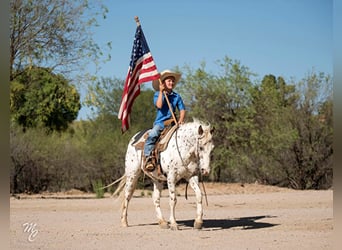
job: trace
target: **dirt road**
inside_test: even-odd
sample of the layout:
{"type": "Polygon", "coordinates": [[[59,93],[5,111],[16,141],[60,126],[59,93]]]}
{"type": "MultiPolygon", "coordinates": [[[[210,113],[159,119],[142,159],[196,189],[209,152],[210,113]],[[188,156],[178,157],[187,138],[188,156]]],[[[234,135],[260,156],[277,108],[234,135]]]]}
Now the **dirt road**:
{"type": "MultiPolygon", "coordinates": [[[[231,184],[221,185],[207,183],[206,188],[209,206],[204,205],[204,224],[202,230],[194,230],[192,226],[195,215],[195,198],[191,190],[188,191],[188,201],[184,197],[184,186],[179,186],[177,190],[179,194],[176,210],[176,216],[180,225],[180,231],[173,231],[166,229],[160,229],[156,222],[153,204],[148,192],[136,191],[135,195],[130,204],[128,216],[129,228],[120,228],[120,209],[121,201],[107,196],[102,199],[94,199],[94,194],[83,194],[76,191],[56,194],[22,195],[10,198],[10,239],[11,249],[161,249],[303,249],[333,249],[333,190],[317,191],[297,191],[253,184],[243,185],[231,184]]],[[[167,190],[163,190],[161,205],[166,219],[169,215],[167,190]]]]}

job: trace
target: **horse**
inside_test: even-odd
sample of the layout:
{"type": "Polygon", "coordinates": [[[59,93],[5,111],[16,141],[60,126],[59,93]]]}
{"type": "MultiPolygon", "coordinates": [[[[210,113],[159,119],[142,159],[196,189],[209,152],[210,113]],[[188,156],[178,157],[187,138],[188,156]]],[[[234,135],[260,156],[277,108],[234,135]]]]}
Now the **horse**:
{"type": "MultiPolygon", "coordinates": [[[[179,125],[171,137],[165,150],[160,153],[160,167],[162,172],[166,178],[169,194],[170,216],[169,223],[163,217],[160,206],[160,199],[164,181],[155,178],[151,178],[153,183],[153,201],[159,226],[165,229],[170,228],[175,231],[179,229],[175,216],[175,208],[177,201],[176,192],[175,188],[178,181],[184,178],[195,192],[197,208],[196,217],[194,223],[194,229],[202,229],[203,219],[202,193],[199,184],[199,175],[207,176],[210,172],[210,154],[214,146],[212,138],[213,129],[210,124],[206,124],[194,118],[193,122],[189,122],[179,125]]],[[[127,148],[125,159],[125,172],[123,176],[112,184],[121,181],[113,195],[120,193],[124,188],[124,197],[121,209],[121,226],[128,227],[127,214],[129,202],[132,196],[139,178],[144,171],[143,166],[144,163],[142,153],[143,149],[138,149],[132,145],[136,139],[137,133],[130,141],[127,148]]]]}

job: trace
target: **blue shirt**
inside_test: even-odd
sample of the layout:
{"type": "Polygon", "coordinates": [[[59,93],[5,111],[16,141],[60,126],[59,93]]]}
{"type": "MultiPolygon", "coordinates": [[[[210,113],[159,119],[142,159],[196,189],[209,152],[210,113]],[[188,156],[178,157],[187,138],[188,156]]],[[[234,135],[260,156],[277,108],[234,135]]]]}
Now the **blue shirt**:
{"type": "MultiPolygon", "coordinates": [[[[164,94],[163,95],[163,104],[161,109],[157,108],[157,113],[154,125],[158,124],[159,125],[163,128],[164,128],[164,121],[165,121],[172,118],[172,115],[170,111],[166,100],[164,94]]],[[[176,111],[176,107],[179,111],[181,110],[185,110],[185,107],[182,99],[180,95],[172,91],[169,95],[168,93],[167,96],[173,111],[174,112],[176,111]]],[[[156,91],[154,95],[154,104],[155,106],[159,95],[159,91],[156,91]]]]}

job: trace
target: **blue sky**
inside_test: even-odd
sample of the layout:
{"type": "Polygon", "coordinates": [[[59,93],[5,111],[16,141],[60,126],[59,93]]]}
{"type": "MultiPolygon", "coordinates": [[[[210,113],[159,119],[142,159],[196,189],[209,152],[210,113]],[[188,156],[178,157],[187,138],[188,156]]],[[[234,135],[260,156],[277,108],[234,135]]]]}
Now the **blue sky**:
{"type": "MultiPolygon", "coordinates": [[[[125,78],[127,71],[131,53],[136,26],[133,16],[138,16],[151,51],[159,71],[187,64],[194,68],[198,68],[202,61],[206,61],[206,70],[212,73],[218,73],[220,69],[215,62],[227,56],[238,61],[262,78],[266,73],[284,77],[287,81],[293,78],[298,81],[306,76],[309,71],[314,70],[332,74],[333,70],[333,0],[186,0],[163,1],[151,0],[108,1],[104,3],[110,9],[106,19],[99,22],[100,26],[95,30],[94,39],[100,46],[112,41],[111,60],[101,66],[98,76],[125,78]]],[[[85,118],[87,111],[83,107],[78,117],[85,118]]]]}

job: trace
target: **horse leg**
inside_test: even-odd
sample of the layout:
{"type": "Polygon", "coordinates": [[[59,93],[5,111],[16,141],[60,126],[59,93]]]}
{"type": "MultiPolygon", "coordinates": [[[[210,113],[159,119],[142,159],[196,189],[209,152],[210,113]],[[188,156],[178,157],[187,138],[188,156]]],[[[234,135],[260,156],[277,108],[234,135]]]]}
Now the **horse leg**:
{"type": "Polygon", "coordinates": [[[196,203],[197,207],[196,216],[194,223],[194,228],[197,229],[201,229],[203,224],[203,213],[202,198],[202,194],[199,185],[198,180],[198,176],[194,176],[189,179],[189,183],[191,187],[194,191],[196,196],[196,203]]]}
{"type": "Polygon", "coordinates": [[[153,200],[155,207],[156,215],[158,219],[158,222],[159,226],[163,229],[168,229],[169,227],[168,223],[164,218],[161,211],[160,204],[160,199],[163,186],[162,182],[154,181],[153,200]]]}
{"type": "Polygon", "coordinates": [[[177,201],[175,183],[176,185],[175,177],[175,173],[172,171],[170,171],[168,175],[168,184],[169,196],[170,214],[170,226],[172,230],[179,230],[178,225],[175,218],[175,209],[177,201]]]}
{"type": "Polygon", "coordinates": [[[123,227],[127,227],[128,226],[127,215],[129,202],[133,195],[134,191],[136,187],[137,181],[139,177],[141,172],[139,168],[138,167],[137,171],[132,174],[127,175],[125,186],[124,199],[122,203],[121,211],[121,224],[123,227]]]}

